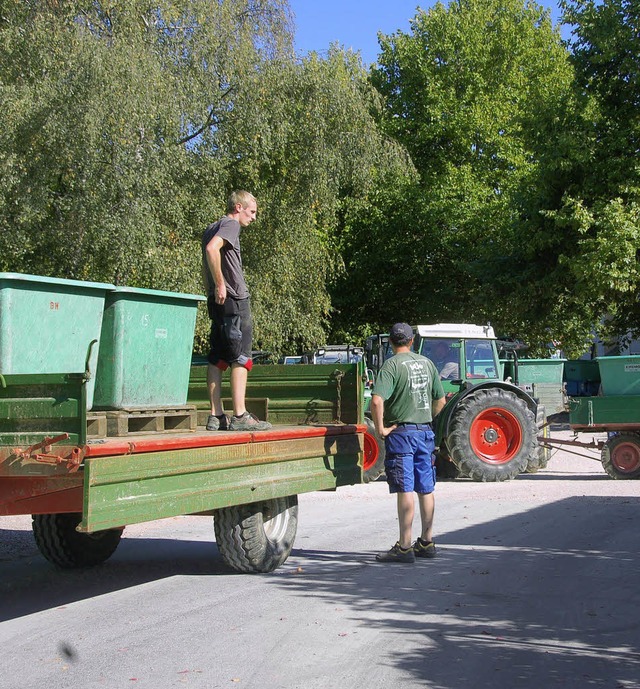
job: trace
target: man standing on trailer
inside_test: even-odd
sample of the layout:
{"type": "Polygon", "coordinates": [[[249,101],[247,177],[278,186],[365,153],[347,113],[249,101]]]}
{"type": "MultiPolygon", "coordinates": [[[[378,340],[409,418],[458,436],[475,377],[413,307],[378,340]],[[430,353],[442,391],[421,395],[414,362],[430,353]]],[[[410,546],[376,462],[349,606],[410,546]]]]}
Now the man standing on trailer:
{"type": "Polygon", "coordinates": [[[376,433],[385,440],[385,470],[390,493],[396,493],[399,525],[399,539],[389,551],[376,555],[376,561],[410,563],[415,562],[416,557],[431,558],[436,557],[436,549],[432,539],[434,511],[435,468],[432,459],[435,446],[435,435],[431,426],[432,419],[445,407],[445,396],[436,367],[430,360],[412,351],[413,331],[407,323],[395,323],[391,329],[389,337],[394,356],[385,361],[378,374],[372,391],[371,410],[376,433]],[[422,525],[421,535],[412,543],[412,527],[414,515],[414,492],[417,493],[422,525]]]}
{"type": "Polygon", "coordinates": [[[211,319],[210,346],[207,380],[211,404],[211,411],[206,426],[207,430],[226,430],[253,431],[270,429],[272,424],[260,420],[246,410],[245,401],[248,372],[252,367],[252,324],[249,294],[243,272],[240,248],[240,231],[255,220],[257,215],[257,203],[255,197],[247,191],[238,190],[231,193],[227,203],[227,215],[207,227],[202,237],[203,267],[203,276],[208,295],[208,312],[211,319]],[[230,378],[233,415],[230,419],[224,412],[221,397],[221,386],[222,372],[231,367],[230,378]]]}

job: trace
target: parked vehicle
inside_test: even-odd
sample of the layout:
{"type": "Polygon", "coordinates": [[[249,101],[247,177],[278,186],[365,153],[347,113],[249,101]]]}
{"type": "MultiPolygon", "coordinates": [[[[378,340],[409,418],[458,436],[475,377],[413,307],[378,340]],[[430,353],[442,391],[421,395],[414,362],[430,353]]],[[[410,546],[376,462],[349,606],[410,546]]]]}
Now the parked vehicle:
{"type": "Polygon", "coordinates": [[[302,355],[289,355],[282,357],[280,363],[287,365],[293,365],[297,364],[306,363],[302,355]]]}
{"type": "Polygon", "coordinates": [[[601,463],[606,473],[613,479],[640,479],[640,355],[613,355],[609,354],[590,360],[566,361],[565,368],[570,372],[572,388],[577,393],[569,398],[569,426],[576,433],[576,439],[568,441],[548,437],[547,442],[549,447],[570,445],[575,448],[586,447],[590,448],[597,447],[601,453],[601,463]],[[607,433],[606,440],[584,442],[577,439],[579,433],[607,433]]]}
{"type": "MultiPolygon", "coordinates": [[[[526,390],[502,379],[495,334],[492,327],[466,324],[437,324],[433,325],[418,325],[415,329],[414,350],[434,361],[440,374],[447,399],[447,405],[434,421],[437,448],[436,465],[439,475],[445,477],[468,476],[477,481],[502,481],[512,479],[520,473],[537,471],[548,462],[548,451],[537,443],[539,433],[543,434],[546,423],[545,409],[526,390]]],[[[369,382],[382,364],[391,354],[387,336],[382,334],[368,338],[365,347],[369,382]]],[[[372,480],[384,470],[384,446],[381,442],[375,464],[365,464],[365,479],[372,480]]]]}
{"type": "MultiPolygon", "coordinates": [[[[297,494],[361,483],[366,430],[363,420],[364,367],[362,363],[286,367],[266,364],[252,369],[247,388],[247,408],[273,423],[273,430],[257,432],[204,431],[209,409],[206,359],[190,360],[198,296],[0,273],[0,516],[31,514],[35,541],[41,553],[55,565],[68,568],[100,564],[114,554],[126,525],[185,514],[212,516],[218,548],[226,564],[240,572],[269,572],[283,563],[291,552],[297,528],[297,494]]],[[[223,397],[229,409],[230,388],[226,374],[223,380],[223,397]]]]}

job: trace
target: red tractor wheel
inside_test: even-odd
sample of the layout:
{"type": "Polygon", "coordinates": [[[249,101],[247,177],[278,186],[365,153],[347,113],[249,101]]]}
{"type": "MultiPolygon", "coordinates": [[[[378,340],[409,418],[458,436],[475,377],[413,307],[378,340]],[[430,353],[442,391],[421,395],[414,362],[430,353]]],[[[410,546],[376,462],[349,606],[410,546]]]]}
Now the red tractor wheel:
{"type": "Polygon", "coordinates": [[[375,433],[373,421],[367,417],[365,420],[368,428],[367,432],[364,435],[364,454],[363,477],[365,483],[374,481],[381,476],[384,471],[385,448],[384,441],[378,439],[375,433]]]}
{"type": "Polygon", "coordinates": [[[452,416],[447,442],[451,458],[463,475],[467,475],[475,480],[491,482],[509,480],[526,470],[531,457],[538,457],[536,418],[524,400],[512,391],[502,388],[482,388],[472,392],[461,400],[452,416]]]}
{"type": "Polygon", "coordinates": [[[469,434],[471,447],[474,453],[484,461],[490,464],[501,464],[509,462],[518,452],[522,445],[522,428],[517,416],[500,407],[491,407],[480,412],[472,421],[469,434]]]}
{"type": "Polygon", "coordinates": [[[640,477],[640,436],[635,434],[622,434],[610,437],[602,450],[601,459],[602,464],[609,477],[616,479],[634,479],[640,477]]]}

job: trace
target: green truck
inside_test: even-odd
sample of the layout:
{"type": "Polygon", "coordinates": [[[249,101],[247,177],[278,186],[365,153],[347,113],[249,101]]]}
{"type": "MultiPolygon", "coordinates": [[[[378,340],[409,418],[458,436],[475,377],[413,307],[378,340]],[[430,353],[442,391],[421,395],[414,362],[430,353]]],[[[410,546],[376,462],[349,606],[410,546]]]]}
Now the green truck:
{"type": "MultiPolygon", "coordinates": [[[[360,483],[366,448],[371,447],[363,420],[364,368],[362,364],[295,366],[273,365],[255,366],[248,380],[247,407],[274,423],[273,430],[258,432],[208,432],[203,429],[209,406],[205,362],[191,359],[193,327],[200,297],[6,273],[0,275],[0,516],[32,514],[33,531],[38,548],[49,561],[64,568],[99,564],[114,554],[126,525],[180,515],[212,516],[218,549],[226,564],[240,572],[268,572],[282,564],[291,552],[297,527],[297,496],[301,493],[360,483]]],[[[223,397],[229,398],[228,378],[223,378],[223,397]]]]}

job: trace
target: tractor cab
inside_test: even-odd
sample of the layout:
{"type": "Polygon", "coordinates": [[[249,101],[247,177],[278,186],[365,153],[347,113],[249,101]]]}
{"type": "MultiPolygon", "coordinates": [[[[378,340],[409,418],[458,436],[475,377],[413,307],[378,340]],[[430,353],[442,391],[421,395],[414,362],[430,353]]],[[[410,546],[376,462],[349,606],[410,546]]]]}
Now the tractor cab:
{"type": "Polygon", "coordinates": [[[457,392],[465,382],[468,386],[481,382],[501,379],[496,343],[496,338],[492,327],[467,324],[450,324],[418,325],[415,329],[416,333],[414,344],[415,351],[428,358],[434,363],[439,373],[445,393],[457,392]]]}

